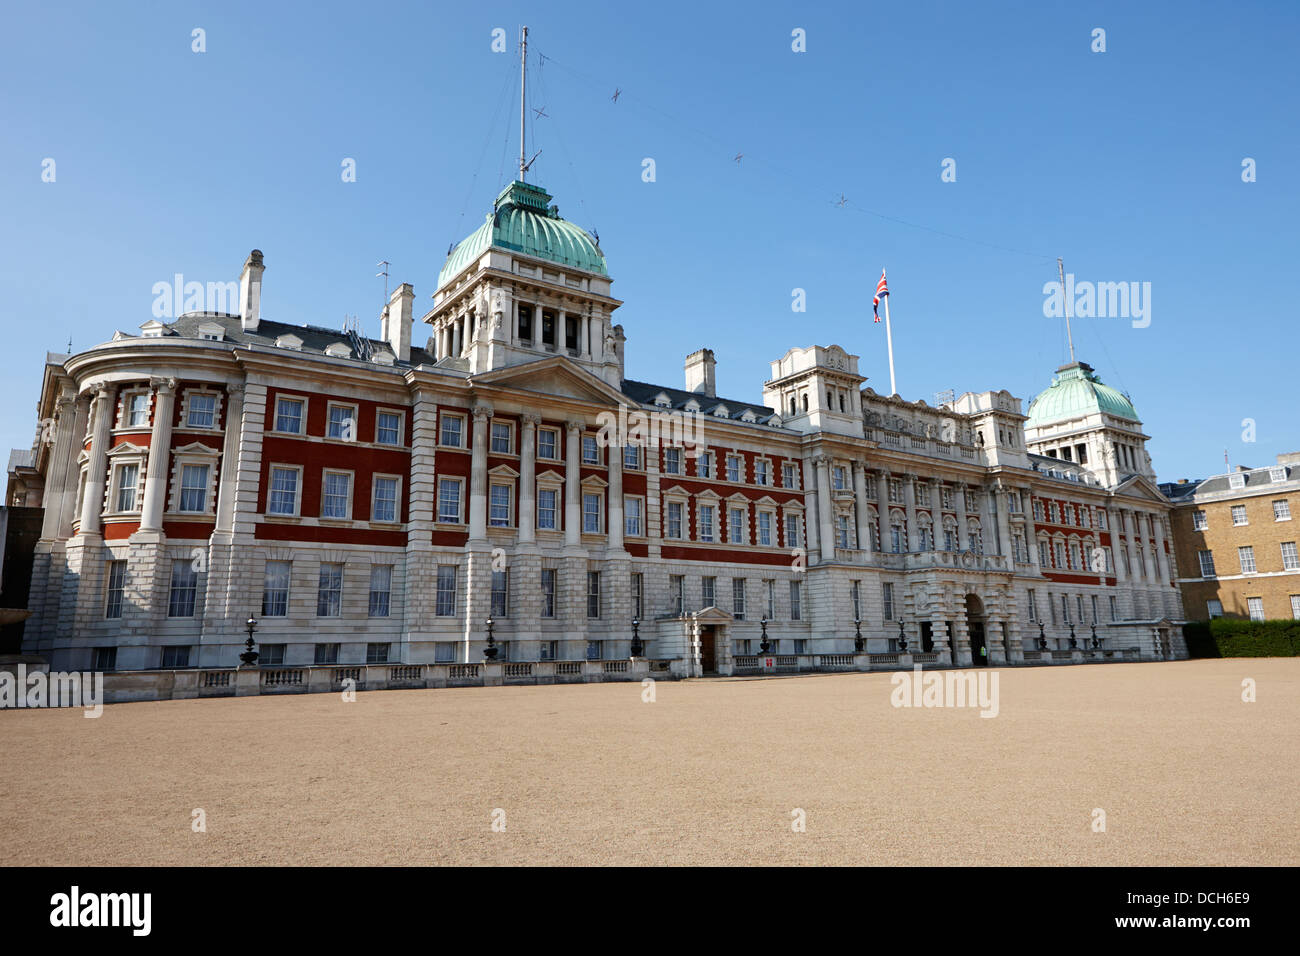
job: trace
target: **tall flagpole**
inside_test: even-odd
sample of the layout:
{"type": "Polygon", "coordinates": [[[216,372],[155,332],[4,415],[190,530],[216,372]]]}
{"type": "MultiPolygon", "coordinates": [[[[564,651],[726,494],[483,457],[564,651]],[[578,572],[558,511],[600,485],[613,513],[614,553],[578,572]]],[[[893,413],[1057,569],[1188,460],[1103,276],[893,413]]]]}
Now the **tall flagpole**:
{"type": "MultiPolygon", "coordinates": [[[[892,333],[890,319],[890,297],[887,293],[884,297],[885,314],[885,320],[887,335],[887,343],[889,358],[889,363],[891,386],[891,395],[897,394],[895,378],[894,360],[892,346],[892,333]]],[[[885,273],[882,269],[882,278],[885,277],[885,273]]]]}
{"type": "Polygon", "coordinates": [[[526,181],[527,165],[525,161],[526,79],[526,57],[528,28],[524,25],[521,29],[521,92],[520,135],[519,178],[521,182],[526,181]]]}

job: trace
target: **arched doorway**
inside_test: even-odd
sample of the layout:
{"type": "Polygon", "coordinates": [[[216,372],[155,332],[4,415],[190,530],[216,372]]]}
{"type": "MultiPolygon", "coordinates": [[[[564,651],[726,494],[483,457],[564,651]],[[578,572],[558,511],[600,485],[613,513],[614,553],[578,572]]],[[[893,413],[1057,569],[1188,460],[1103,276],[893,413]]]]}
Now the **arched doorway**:
{"type": "Polygon", "coordinates": [[[969,642],[973,666],[983,666],[988,664],[987,640],[985,629],[984,609],[981,599],[973,593],[966,596],[966,613],[969,642]]]}

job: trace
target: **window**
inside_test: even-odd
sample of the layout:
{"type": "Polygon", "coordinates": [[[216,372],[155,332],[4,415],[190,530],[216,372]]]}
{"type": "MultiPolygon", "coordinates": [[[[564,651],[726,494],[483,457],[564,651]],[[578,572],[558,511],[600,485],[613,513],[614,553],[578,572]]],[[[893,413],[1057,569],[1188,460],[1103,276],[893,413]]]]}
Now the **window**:
{"type": "Polygon", "coordinates": [[[379,522],[398,522],[397,501],[399,479],[395,477],[375,475],[373,482],[371,520],[379,522]]]}
{"type": "Polygon", "coordinates": [[[1049,545],[1045,540],[1040,540],[1038,544],[1039,550],[1039,563],[1042,568],[1048,568],[1051,566],[1049,545]]]}
{"type": "Polygon", "coordinates": [[[1275,501],[1273,503],[1274,521],[1288,521],[1291,517],[1289,507],[1289,501],[1284,499],[1275,501]]]}
{"type": "Polygon", "coordinates": [[[445,617],[455,615],[457,580],[457,567],[453,565],[439,565],[437,569],[435,615],[445,617]]]}
{"type": "Polygon", "coordinates": [[[763,511],[758,513],[758,542],[761,546],[768,547],[772,546],[772,513],[763,511]]]}
{"type": "Polygon", "coordinates": [[[1059,542],[1054,544],[1055,567],[1063,570],[1066,566],[1066,558],[1065,547],[1063,543],[1059,542]]]}
{"type": "Polygon", "coordinates": [[[376,443],[388,445],[401,445],[401,430],[402,416],[396,412],[381,411],[377,411],[376,422],[376,443]]]}
{"type": "Polygon", "coordinates": [[[701,607],[716,607],[716,577],[710,576],[706,576],[701,578],[701,607]]]}
{"type": "Polygon", "coordinates": [[[300,469],[288,466],[271,466],[271,487],[267,510],[267,514],[291,516],[298,515],[298,493],[300,469]]]}
{"type": "Polygon", "coordinates": [[[624,468],[629,469],[637,470],[641,468],[641,449],[635,445],[627,445],[624,447],[623,460],[624,468]]]}
{"type": "Polygon", "coordinates": [[[216,405],[217,399],[214,393],[187,392],[188,403],[186,425],[190,428],[213,428],[215,424],[216,405]]]}
{"type": "Polygon", "coordinates": [[[321,518],[346,519],[350,517],[351,495],[351,475],[347,473],[325,471],[324,476],[324,484],[322,497],[321,518]]]}
{"type": "Polygon", "coordinates": [[[206,511],[206,501],[210,466],[183,464],[181,470],[181,485],[177,509],[182,512],[199,513],[206,511]]]}
{"type": "Polygon", "coordinates": [[[490,429],[490,451],[495,454],[510,454],[512,450],[512,427],[510,423],[492,421],[490,429]]]}
{"type": "Polygon", "coordinates": [[[667,508],[666,537],[672,539],[680,539],[683,535],[682,529],[683,505],[679,502],[667,502],[667,508]]]}
{"type": "Polygon", "coordinates": [[[115,510],[119,512],[130,512],[136,510],[137,493],[137,487],[139,472],[139,464],[122,464],[116,468],[116,487],[115,510]]]}
{"type": "Polygon", "coordinates": [[[584,493],[582,497],[583,509],[583,532],[590,534],[599,534],[602,528],[601,515],[602,498],[600,494],[584,493]]]}
{"type": "Polygon", "coordinates": [[[303,400],[279,397],[276,404],[276,431],[292,434],[301,434],[303,430],[303,420],[304,404],[303,400]]]}
{"type": "Polygon", "coordinates": [[[1218,618],[1223,616],[1223,609],[1221,601],[1217,599],[1209,599],[1207,602],[1207,614],[1210,619],[1218,618]]]}
{"type": "Polygon", "coordinates": [[[116,647],[103,647],[94,649],[92,668],[95,671],[113,671],[116,667],[116,647]]]}
{"type": "MultiPolygon", "coordinates": [[[[844,514],[837,514],[836,519],[835,531],[836,533],[836,542],[835,546],[842,549],[846,549],[850,547],[850,538],[849,517],[844,514]]],[[[922,550],[928,550],[923,539],[922,546],[922,550]]]]}
{"type": "Polygon", "coordinates": [[[284,661],[286,645],[282,643],[264,644],[260,646],[260,658],[259,663],[264,666],[282,666],[284,661]]]}
{"type": "Polygon", "coordinates": [[[893,522],[890,529],[891,533],[891,545],[893,553],[903,553],[906,549],[906,543],[904,531],[902,525],[893,522]]]}
{"type": "Polygon", "coordinates": [[[901,503],[902,499],[901,482],[897,479],[888,479],[887,484],[887,495],[889,503],[901,503]]]}
{"type": "Polygon", "coordinates": [[[122,614],[127,562],[120,560],[107,562],[106,614],[105,618],[120,618],[122,614]]]}
{"type": "Polygon", "coordinates": [[[860,588],[860,581],[852,581],[850,589],[850,596],[853,609],[854,620],[861,620],[860,588]]]}
{"type": "Polygon", "coordinates": [[[893,584],[888,582],[882,583],[882,590],[883,620],[888,621],[894,619],[894,597],[893,584]]]}
{"type": "Polygon", "coordinates": [[[1113,621],[1118,621],[1118,609],[1116,596],[1110,594],[1109,598],[1110,620],[1113,621]]]}
{"type": "Polygon", "coordinates": [[[600,464],[600,459],[599,450],[595,436],[587,435],[582,435],[582,463],[587,464],[600,464]]]}
{"type": "Polygon", "coordinates": [[[338,653],[340,645],[337,643],[320,643],[315,645],[314,654],[314,663],[318,665],[333,665],[338,663],[338,653]]]}
{"type": "Polygon", "coordinates": [[[287,615],[288,598],[290,583],[291,561],[268,560],[265,567],[262,617],[282,617],[287,615]]]}
{"type": "Polygon", "coordinates": [[[714,507],[710,505],[702,505],[700,509],[699,540],[703,542],[712,542],[714,539],[714,507]]]}
{"type": "Polygon", "coordinates": [[[625,528],[625,535],[631,537],[637,537],[642,535],[643,499],[636,497],[625,497],[624,502],[625,528]]]}
{"type": "MultiPolygon", "coordinates": [[[[797,581],[790,581],[790,605],[791,609],[790,618],[793,622],[801,620],[801,584],[797,581]]],[[[856,604],[856,583],[854,588],[855,602],[856,604]]]]}
{"type": "Polygon", "coordinates": [[[769,484],[769,473],[770,465],[768,461],[760,459],[756,459],[754,463],[755,480],[755,484],[765,486],[769,484]]]}
{"type": "Polygon", "coordinates": [[[438,522],[443,523],[461,523],[460,505],[461,497],[461,480],[441,477],[439,484],[438,522]]]}
{"type": "Polygon", "coordinates": [[[1194,530],[1202,531],[1207,530],[1208,526],[1207,516],[1205,510],[1198,510],[1193,513],[1193,524],[1194,530]]]}
{"type": "Polygon", "coordinates": [[[558,659],[558,641],[551,640],[539,642],[539,660],[544,661],[552,661],[558,659]]]}
{"type": "Polygon", "coordinates": [[[1297,554],[1297,547],[1296,542],[1291,541],[1281,543],[1281,551],[1284,570],[1300,570],[1300,558],[1297,554]]]}
{"type": "Polygon", "coordinates": [[[391,645],[388,643],[368,643],[366,660],[367,664],[376,664],[387,663],[390,657],[391,645]]]}
{"type": "Polygon", "coordinates": [[[603,642],[599,640],[588,640],[586,648],[586,659],[594,661],[603,659],[603,642]]]}
{"type": "Polygon", "coordinates": [[[1242,490],[1245,486],[1245,475],[1240,473],[1234,473],[1229,476],[1229,487],[1233,490],[1242,490]]]}
{"type": "Polygon", "coordinates": [[[511,523],[511,500],[512,486],[508,484],[493,483],[490,488],[488,525],[492,527],[509,527],[511,523]]]}
{"type": "Polygon", "coordinates": [[[696,467],[697,477],[704,478],[713,478],[711,464],[712,466],[711,456],[710,452],[705,452],[696,457],[696,467]]]}
{"type": "Polygon", "coordinates": [[[726,481],[739,482],[742,480],[741,473],[741,457],[730,455],[726,457],[726,481]]]}
{"type": "Polygon", "coordinates": [[[545,618],[554,618],[556,611],[555,605],[557,572],[552,568],[542,568],[541,573],[541,586],[543,598],[543,604],[541,616],[545,618]]]}
{"type": "Polygon", "coordinates": [[[354,441],[356,437],[356,427],[357,411],[355,406],[329,403],[327,407],[327,424],[326,437],[346,441],[354,441]]]}
{"type": "Polygon", "coordinates": [[[538,529],[555,530],[557,526],[557,491],[553,489],[538,490],[538,504],[537,525],[538,529]]]}
{"type": "Polygon", "coordinates": [[[682,474],[682,466],[681,449],[676,447],[668,447],[664,449],[664,470],[666,474],[678,475],[682,474]]]}
{"type": "Polygon", "coordinates": [[[1286,480],[1286,470],[1285,466],[1270,466],[1269,469],[1270,482],[1280,482],[1286,480]]]}
{"type": "Polygon", "coordinates": [[[670,589],[671,613],[675,616],[681,616],[684,612],[685,603],[684,600],[684,575],[670,575],[669,581],[670,589]]]}
{"type": "Polygon", "coordinates": [[[195,612],[195,602],[197,586],[197,574],[192,559],[186,558],[172,561],[168,611],[168,617],[193,617],[195,612]]]}
{"type": "Polygon", "coordinates": [[[797,468],[795,464],[787,462],[782,464],[782,486],[788,489],[797,488],[797,468]]]}
{"type": "Polygon", "coordinates": [[[631,588],[633,612],[634,619],[640,619],[643,615],[643,606],[644,588],[643,575],[640,573],[631,573],[631,588]]]}
{"type": "Polygon", "coordinates": [[[1300,620],[1300,594],[1290,595],[1290,603],[1293,619],[1300,620]]]}
{"type": "Polygon", "coordinates": [[[1231,510],[1232,522],[1234,526],[1244,526],[1248,524],[1246,509],[1245,505],[1232,505],[1231,510]]]}
{"type": "Polygon", "coordinates": [[[1067,625],[1071,623],[1068,595],[1061,595],[1062,618],[1063,622],[1067,625]]]}
{"type": "Polygon", "coordinates": [[[558,432],[553,429],[539,429],[538,434],[538,457],[555,461],[558,457],[558,432]]]}
{"type": "Polygon", "coordinates": [[[740,508],[730,508],[728,512],[728,538],[730,543],[739,544],[744,543],[744,509],[740,508]]]}
{"type": "Polygon", "coordinates": [[[796,514],[787,514],[785,517],[785,543],[788,548],[797,548],[801,546],[801,541],[800,516],[796,514]]]}
{"type": "Polygon", "coordinates": [[[741,578],[732,578],[733,618],[738,621],[743,621],[745,618],[745,579],[741,578]]]}
{"type": "Polygon", "coordinates": [[[171,646],[162,648],[162,657],[161,662],[163,668],[188,668],[190,646],[171,646]]]}
{"type": "Polygon", "coordinates": [[[1258,597],[1248,597],[1247,602],[1248,612],[1250,620],[1257,621],[1265,620],[1265,617],[1262,598],[1258,597]]]}
{"type": "Polygon", "coordinates": [[[388,617],[390,612],[392,577],[393,566],[385,564],[373,564],[371,567],[368,606],[368,617],[388,617]]]}
{"type": "Polygon", "coordinates": [[[148,392],[139,392],[128,395],[126,399],[126,420],[125,427],[143,427],[148,425],[150,398],[148,392]]]}
{"type": "Polygon", "coordinates": [[[491,578],[491,614],[495,617],[508,617],[508,570],[494,571],[491,578]]]}
{"type": "Polygon", "coordinates": [[[1034,589],[1027,589],[1027,615],[1030,622],[1037,622],[1036,595],[1034,589]]]}
{"type": "Polygon", "coordinates": [[[1238,551],[1241,574],[1256,573],[1256,564],[1253,552],[1253,546],[1238,547],[1238,551]]]}
{"type": "Polygon", "coordinates": [[[341,598],[343,565],[339,563],[322,563],[319,570],[317,616],[328,617],[336,617],[341,615],[341,598]]]}
{"type": "MultiPolygon", "coordinates": [[[[1038,499],[1034,499],[1032,503],[1033,520],[1040,522],[1044,520],[1044,517],[1042,501],[1038,499]]],[[[944,507],[948,507],[946,503],[944,507]]]]}
{"type": "Polygon", "coordinates": [[[930,502],[929,497],[929,487],[923,483],[917,482],[914,486],[915,503],[919,506],[928,507],[930,502]]]}
{"type": "Polygon", "coordinates": [[[588,571],[587,576],[587,618],[600,618],[600,603],[600,571],[588,571]]]}
{"type": "Polygon", "coordinates": [[[769,579],[763,582],[765,586],[766,594],[766,617],[770,620],[775,619],[775,580],[769,579]]]}
{"type": "Polygon", "coordinates": [[[439,642],[435,644],[435,663],[445,663],[454,662],[456,658],[456,644],[452,642],[439,642]]]}
{"type": "Polygon", "coordinates": [[[440,442],[443,446],[452,447],[463,447],[464,416],[450,414],[443,412],[441,416],[440,442]]]}

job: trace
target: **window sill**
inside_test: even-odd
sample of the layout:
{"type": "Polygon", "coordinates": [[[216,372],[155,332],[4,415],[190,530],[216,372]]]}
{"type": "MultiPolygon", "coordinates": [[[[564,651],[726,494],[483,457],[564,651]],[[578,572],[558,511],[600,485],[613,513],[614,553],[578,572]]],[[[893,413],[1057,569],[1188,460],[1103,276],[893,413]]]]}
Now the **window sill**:
{"type": "Polygon", "coordinates": [[[356,522],[350,518],[333,518],[321,517],[317,519],[319,526],[347,528],[353,526],[356,522]]]}
{"type": "Polygon", "coordinates": [[[263,515],[263,520],[272,523],[295,524],[300,524],[303,520],[301,516],[297,515],[292,515],[272,514],[268,513],[263,515]]]}
{"type": "Polygon", "coordinates": [[[397,531],[403,528],[402,522],[369,521],[369,528],[376,530],[397,531]]]}

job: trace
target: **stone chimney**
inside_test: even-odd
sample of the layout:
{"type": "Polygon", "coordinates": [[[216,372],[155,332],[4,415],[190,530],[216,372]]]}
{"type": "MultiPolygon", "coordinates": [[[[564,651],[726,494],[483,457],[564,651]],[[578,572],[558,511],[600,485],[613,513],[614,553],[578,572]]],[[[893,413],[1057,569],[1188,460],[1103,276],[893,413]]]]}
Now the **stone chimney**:
{"type": "Polygon", "coordinates": [[[685,362],[685,372],[686,390],[704,395],[711,398],[716,397],[715,367],[716,363],[713,351],[707,348],[696,351],[687,356],[685,362]]]}
{"type": "Polygon", "coordinates": [[[415,295],[412,284],[402,283],[392,294],[383,314],[381,334],[392,350],[398,361],[410,362],[413,315],[413,303],[415,295]]]}
{"type": "Polygon", "coordinates": [[[240,279],[240,308],[241,328],[245,331],[257,331],[260,320],[260,295],[264,270],[263,253],[255,248],[249,255],[243,267],[240,279]]]}

